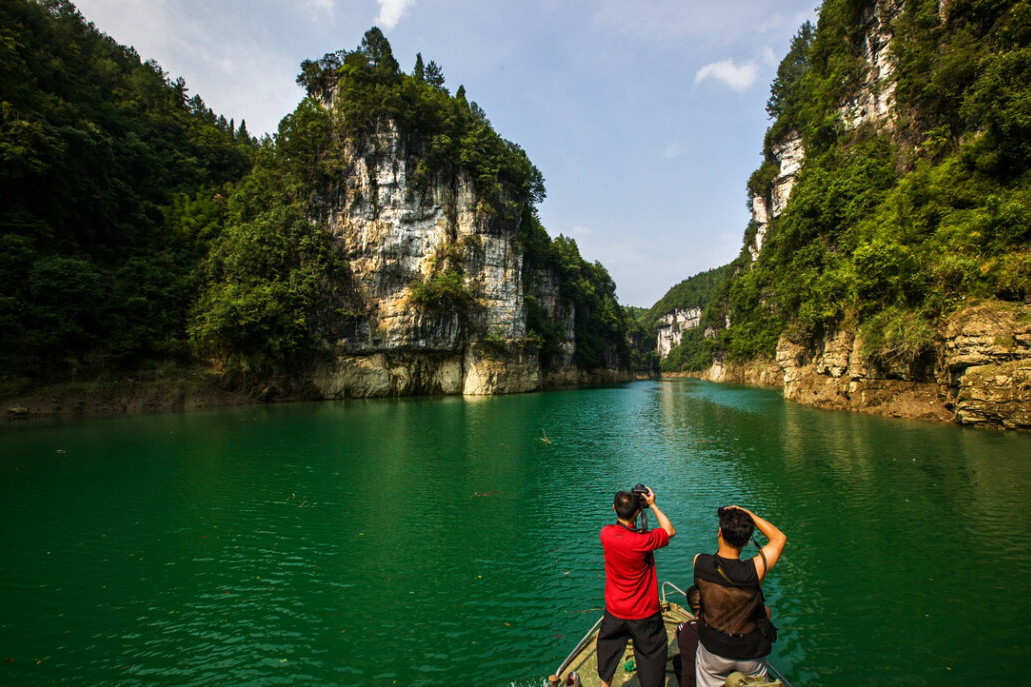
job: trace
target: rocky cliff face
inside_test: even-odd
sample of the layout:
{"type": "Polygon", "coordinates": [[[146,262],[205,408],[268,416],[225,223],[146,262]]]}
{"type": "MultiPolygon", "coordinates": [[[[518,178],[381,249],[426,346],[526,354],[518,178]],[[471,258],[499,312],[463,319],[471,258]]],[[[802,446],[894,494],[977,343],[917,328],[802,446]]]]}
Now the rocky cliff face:
{"type": "MultiPolygon", "coordinates": [[[[839,108],[839,118],[846,129],[856,129],[866,122],[882,129],[893,129],[895,124],[895,72],[890,43],[894,35],[893,22],[903,10],[903,0],[879,0],[868,7],[862,21],[865,27],[862,43],[863,75],[860,85],[839,108]]],[[[752,215],[757,228],[754,238],[746,245],[753,262],[758,258],[764,244],[770,219],[779,217],[787,205],[797,177],[803,166],[805,158],[805,149],[800,132],[792,130],[771,145],[773,160],[780,168],[768,192],[752,195],[752,215]]]]}
{"type": "MultiPolygon", "coordinates": [[[[905,365],[865,357],[861,330],[846,327],[801,346],[782,335],[777,345],[775,361],[756,361],[742,365],[728,365],[717,360],[704,376],[714,380],[782,386],[786,398],[811,405],[894,416],[1013,428],[1031,429],[1031,305],[1026,297],[1024,303],[990,301],[966,307],[938,322],[934,348],[905,365]]],[[[879,0],[863,3],[859,49],[862,71],[857,88],[836,106],[836,115],[844,132],[864,127],[904,147],[906,137],[896,107],[896,61],[892,53],[896,22],[905,9],[902,0],[879,0]]],[[[746,246],[754,263],[760,258],[770,225],[776,231],[776,218],[785,210],[797,175],[805,173],[805,150],[797,131],[789,130],[769,146],[767,163],[777,164],[776,174],[765,178],[763,190],[752,197],[753,222],[757,230],[746,246]]],[[[937,7],[942,21],[948,20],[954,3],[940,0],[937,7]]]]}
{"type": "MultiPolygon", "coordinates": [[[[382,121],[378,131],[347,151],[347,165],[323,199],[317,220],[329,226],[349,267],[351,292],[345,307],[348,319],[345,336],[335,343],[335,362],[314,375],[314,384],[326,398],[422,394],[459,394],[476,395],[521,392],[542,388],[545,381],[536,349],[527,340],[523,253],[516,241],[519,212],[505,218],[480,200],[468,175],[460,171],[452,175],[438,174],[428,183],[416,186],[410,176],[418,160],[394,124],[382,121]],[[458,270],[470,301],[427,308],[416,302],[413,285],[430,281],[445,269],[458,270]]],[[[554,274],[539,282],[551,315],[566,327],[565,357],[558,362],[558,371],[575,377],[575,337],[570,307],[562,302],[554,274]]]]}
{"type": "Polygon", "coordinates": [[[982,305],[962,310],[948,319],[943,332],[944,348],[937,377],[959,421],[965,424],[997,424],[1010,428],[1031,428],[1031,306],[999,303],[982,305]]]}
{"type": "Polygon", "coordinates": [[[963,309],[948,319],[942,327],[929,376],[904,369],[886,370],[866,359],[855,330],[843,330],[823,339],[815,350],[799,346],[782,337],[777,347],[776,366],[757,364],[735,367],[716,363],[705,376],[716,381],[735,381],[775,386],[782,386],[787,399],[823,408],[848,410],[897,417],[956,422],[967,425],[996,425],[1008,428],[1031,429],[1031,305],[991,302],[963,309]]]}
{"type": "Polygon", "coordinates": [[[893,128],[895,115],[895,93],[896,87],[894,62],[891,53],[891,44],[894,36],[893,21],[903,12],[903,3],[899,0],[880,0],[875,4],[868,7],[862,23],[867,27],[863,34],[862,53],[864,65],[864,75],[861,85],[840,109],[840,118],[847,128],[854,129],[865,123],[872,123],[880,127],[893,128]]]}
{"type": "Polygon", "coordinates": [[[747,246],[753,262],[758,258],[764,244],[770,219],[779,217],[786,206],[804,160],[805,152],[801,136],[798,132],[794,132],[773,147],[773,154],[779,169],[778,173],[772,184],[768,195],[753,195],[752,200],[753,221],[758,225],[754,238],[747,246]]]}
{"type": "Polygon", "coordinates": [[[684,332],[699,326],[702,314],[702,308],[696,307],[685,309],[677,309],[659,319],[657,327],[657,352],[660,359],[666,358],[672,349],[680,344],[684,332]]]}

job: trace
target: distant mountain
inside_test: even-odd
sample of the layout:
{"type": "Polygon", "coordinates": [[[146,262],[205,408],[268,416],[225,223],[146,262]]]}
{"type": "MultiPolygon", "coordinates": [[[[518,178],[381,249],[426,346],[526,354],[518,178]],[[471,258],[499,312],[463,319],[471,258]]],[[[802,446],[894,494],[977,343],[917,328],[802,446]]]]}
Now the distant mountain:
{"type": "Polygon", "coordinates": [[[712,334],[718,326],[723,325],[722,315],[718,308],[709,307],[723,296],[735,269],[734,265],[730,264],[694,275],[674,286],[657,302],[650,308],[640,313],[637,318],[640,325],[647,334],[643,339],[648,342],[646,350],[656,356],[660,368],[665,371],[698,371],[709,367],[712,359],[712,334]]]}

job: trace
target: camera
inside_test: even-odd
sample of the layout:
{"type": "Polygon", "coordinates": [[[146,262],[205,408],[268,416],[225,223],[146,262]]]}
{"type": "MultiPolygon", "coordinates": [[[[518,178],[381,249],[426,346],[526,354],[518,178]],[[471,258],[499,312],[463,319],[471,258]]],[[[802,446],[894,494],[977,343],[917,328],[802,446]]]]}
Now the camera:
{"type": "Polygon", "coordinates": [[[640,527],[641,531],[648,531],[648,526],[647,511],[645,510],[648,506],[647,502],[643,498],[649,491],[648,487],[641,483],[637,483],[631,490],[636,500],[637,506],[641,511],[641,522],[640,527]]]}

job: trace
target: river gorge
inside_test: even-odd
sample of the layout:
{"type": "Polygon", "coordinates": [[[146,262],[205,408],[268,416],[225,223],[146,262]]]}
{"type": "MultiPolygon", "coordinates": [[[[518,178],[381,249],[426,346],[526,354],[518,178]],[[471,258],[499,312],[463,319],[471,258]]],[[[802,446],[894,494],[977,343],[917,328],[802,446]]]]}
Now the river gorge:
{"type": "Polygon", "coordinates": [[[0,505],[4,530],[0,678],[7,684],[234,685],[441,685],[463,675],[482,685],[540,685],[601,612],[604,570],[597,531],[611,520],[611,493],[641,481],[653,486],[679,533],[657,557],[660,578],[686,587],[692,555],[715,548],[715,507],[729,503],[748,505],[783,529],[790,542],[766,589],[781,634],[772,658],[793,684],[966,685],[1031,666],[1021,599],[1031,567],[1031,528],[1022,514],[1031,495],[1031,435],[816,409],[788,402],[776,391],[691,380],[664,380],[578,390],[501,396],[386,399],[290,404],[84,420],[34,421],[4,425],[0,505]]]}

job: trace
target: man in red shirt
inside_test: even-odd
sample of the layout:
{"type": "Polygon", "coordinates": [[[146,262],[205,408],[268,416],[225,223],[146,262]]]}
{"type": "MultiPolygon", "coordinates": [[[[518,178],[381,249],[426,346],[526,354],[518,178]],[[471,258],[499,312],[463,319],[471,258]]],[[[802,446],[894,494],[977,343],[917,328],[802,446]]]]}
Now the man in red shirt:
{"type": "Polygon", "coordinates": [[[666,546],[676,531],[667,517],[656,505],[654,492],[648,488],[646,493],[639,494],[623,491],[616,492],[613,507],[619,522],[603,527],[600,537],[604,551],[606,576],[605,593],[605,610],[597,641],[598,673],[605,687],[609,687],[628,639],[633,639],[636,664],[641,687],[660,687],[664,682],[668,639],[661,615],[654,555],[655,550],[666,546]],[[644,532],[636,527],[636,519],[645,506],[651,508],[659,524],[659,529],[644,532]]]}

